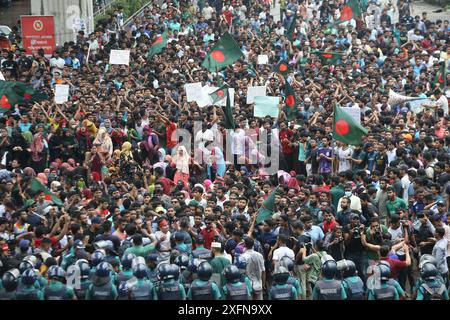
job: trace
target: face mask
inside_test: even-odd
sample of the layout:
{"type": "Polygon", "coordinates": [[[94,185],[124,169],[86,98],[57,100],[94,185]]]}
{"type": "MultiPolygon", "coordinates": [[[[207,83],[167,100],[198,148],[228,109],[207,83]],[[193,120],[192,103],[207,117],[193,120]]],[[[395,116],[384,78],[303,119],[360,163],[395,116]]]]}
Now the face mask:
{"type": "Polygon", "coordinates": [[[352,192],[350,191],[345,191],[345,196],[347,197],[351,197],[352,196],[352,192]]]}

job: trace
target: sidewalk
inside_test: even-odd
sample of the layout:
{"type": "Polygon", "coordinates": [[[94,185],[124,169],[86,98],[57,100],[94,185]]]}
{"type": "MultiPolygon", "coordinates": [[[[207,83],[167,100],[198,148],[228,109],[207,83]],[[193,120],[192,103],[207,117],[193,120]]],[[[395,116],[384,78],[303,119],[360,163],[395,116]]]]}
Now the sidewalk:
{"type": "Polygon", "coordinates": [[[435,5],[430,4],[423,1],[413,1],[412,4],[412,16],[418,15],[422,16],[422,12],[427,12],[427,18],[431,21],[435,21],[438,19],[445,20],[450,18],[450,11],[437,13],[432,13],[432,11],[435,11],[440,9],[444,10],[445,8],[441,6],[435,5]]]}

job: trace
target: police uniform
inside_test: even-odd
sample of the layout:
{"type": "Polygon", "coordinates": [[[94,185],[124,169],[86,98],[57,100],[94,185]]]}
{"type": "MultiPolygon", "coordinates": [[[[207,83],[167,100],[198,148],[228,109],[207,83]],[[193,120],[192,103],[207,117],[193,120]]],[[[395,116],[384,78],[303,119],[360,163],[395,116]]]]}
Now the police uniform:
{"type": "Polygon", "coordinates": [[[382,282],[379,287],[380,288],[370,289],[368,291],[368,300],[399,300],[399,295],[395,287],[386,282],[382,282]]]}
{"type": "Polygon", "coordinates": [[[153,285],[149,280],[143,279],[137,279],[137,281],[130,290],[130,299],[133,300],[153,300],[153,285]]]}
{"type": "Polygon", "coordinates": [[[344,278],[343,283],[344,288],[347,295],[347,299],[350,300],[364,300],[365,293],[364,290],[364,284],[360,277],[358,276],[352,276],[344,278]]]}
{"type": "Polygon", "coordinates": [[[313,300],[345,300],[347,297],[345,290],[343,286],[342,281],[333,279],[324,279],[316,282],[316,284],[313,290],[313,300]]]}
{"type": "Polygon", "coordinates": [[[183,285],[173,279],[169,279],[161,282],[154,288],[154,296],[155,300],[186,300],[186,293],[184,289],[183,285]]]}
{"type": "Polygon", "coordinates": [[[86,293],[86,300],[114,300],[116,299],[118,295],[116,287],[112,284],[111,280],[109,280],[109,281],[103,284],[91,284],[88,289],[86,293]]]}
{"type": "Polygon", "coordinates": [[[226,300],[248,300],[251,295],[251,293],[246,283],[244,282],[239,281],[235,283],[227,283],[223,288],[224,295],[226,300]]]}
{"type": "Polygon", "coordinates": [[[127,269],[117,274],[116,281],[116,285],[118,285],[122,282],[126,282],[132,278],[133,278],[133,272],[131,269],[127,269]]]}
{"type": "Polygon", "coordinates": [[[213,259],[211,250],[206,249],[203,245],[199,245],[196,249],[192,251],[191,255],[192,259],[196,259],[194,258],[205,260],[209,262],[213,259]]]}
{"type": "Polygon", "coordinates": [[[47,300],[71,300],[74,298],[75,294],[73,289],[68,287],[64,284],[60,282],[56,281],[50,281],[50,283],[43,289],[44,299],[47,300]]]}
{"type": "Polygon", "coordinates": [[[207,281],[199,280],[201,279],[196,279],[191,284],[187,295],[188,299],[193,300],[221,300],[221,295],[219,287],[211,280],[207,281]]]}
{"type": "Polygon", "coordinates": [[[289,284],[293,286],[296,290],[297,294],[297,300],[302,295],[302,291],[300,283],[300,281],[296,278],[292,276],[289,276],[288,281],[287,279],[287,284],[289,284]]]}
{"type": "Polygon", "coordinates": [[[44,296],[41,290],[36,288],[34,285],[28,286],[22,285],[22,287],[17,290],[16,295],[16,299],[19,300],[44,300],[44,296]]]}
{"type": "Polygon", "coordinates": [[[152,268],[148,267],[147,270],[147,276],[148,278],[153,284],[157,282],[158,280],[157,268],[152,268]]]}
{"type": "Polygon", "coordinates": [[[293,285],[287,283],[285,284],[277,284],[273,285],[269,291],[269,292],[268,296],[269,300],[297,300],[299,295],[298,291],[296,289],[293,285]]]}
{"type": "Polygon", "coordinates": [[[445,285],[438,280],[432,280],[430,281],[426,281],[422,283],[418,290],[416,300],[449,300],[449,297],[447,289],[446,289],[445,285]]]}
{"type": "Polygon", "coordinates": [[[92,283],[90,280],[86,279],[82,279],[80,282],[80,287],[78,288],[74,288],[75,295],[76,295],[78,300],[85,300],[86,296],[86,293],[92,283]]]}

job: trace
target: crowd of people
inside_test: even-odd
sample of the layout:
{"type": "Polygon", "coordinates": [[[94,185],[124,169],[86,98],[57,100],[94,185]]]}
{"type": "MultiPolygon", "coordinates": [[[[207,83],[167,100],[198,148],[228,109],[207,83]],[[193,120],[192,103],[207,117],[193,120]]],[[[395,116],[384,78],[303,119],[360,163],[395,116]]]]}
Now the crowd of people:
{"type": "Polygon", "coordinates": [[[413,17],[410,2],[385,0],[358,1],[363,14],[336,25],[344,0],[280,0],[280,19],[274,19],[271,1],[233,0],[192,1],[180,0],[152,4],[128,26],[120,25],[125,17],[117,11],[91,34],[78,33],[76,41],[62,44],[49,59],[41,49],[28,56],[22,48],[19,26],[10,36],[12,48],[2,50],[1,71],[6,80],[27,83],[50,98],[41,102],[20,104],[0,115],[0,299],[149,299],[211,299],[352,300],[448,299],[450,228],[450,140],[448,104],[448,73],[437,77],[443,63],[448,70],[450,55],[448,20],[429,21],[426,13],[413,17]],[[295,119],[288,121],[282,101],[278,118],[252,116],[254,105],[246,102],[248,86],[266,86],[268,95],[284,97],[285,80],[294,88],[298,105],[295,119]],[[223,107],[187,102],[185,84],[197,82],[216,87],[223,83],[234,89],[233,119],[237,127],[227,134],[223,107]],[[333,110],[334,106],[361,108],[361,124],[369,130],[360,145],[347,145],[333,138],[333,110]],[[200,66],[208,52],[226,30],[232,34],[244,55],[227,68],[212,72],[200,66]],[[247,128],[259,137],[265,134],[279,143],[278,173],[269,176],[262,162],[252,163],[248,157],[257,147],[248,144],[247,128]],[[130,49],[130,65],[109,65],[109,54],[111,49],[130,49]],[[403,96],[427,98],[428,103],[412,110],[409,101],[389,101],[389,90],[403,96]],[[56,84],[70,85],[69,102],[55,105],[52,95],[56,84]],[[154,40],[168,30],[168,43],[161,53],[146,58],[154,40]],[[175,134],[180,128],[192,133],[192,148],[180,146],[175,134]],[[313,50],[343,54],[334,64],[325,64],[313,50]],[[231,160],[221,148],[207,148],[215,138],[231,144],[231,160]],[[261,208],[266,206],[274,195],[272,215],[260,222],[257,218],[261,208]],[[282,61],[289,62],[289,74],[285,78],[272,70],[282,61]],[[293,42],[286,36],[296,15],[293,42]],[[268,64],[256,63],[261,53],[269,56],[268,64]],[[202,123],[201,130],[194,132],[194,122],[202,123]],[[31,186],[36,180],[48,189],[31,186]]]}

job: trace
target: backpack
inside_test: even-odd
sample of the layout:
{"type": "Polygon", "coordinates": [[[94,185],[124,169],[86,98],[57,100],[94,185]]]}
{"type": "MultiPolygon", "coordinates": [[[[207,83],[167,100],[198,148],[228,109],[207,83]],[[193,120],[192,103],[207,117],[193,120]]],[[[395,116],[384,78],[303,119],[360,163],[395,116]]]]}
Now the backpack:
{"type": "Polygon", "coordinates": [[[445,287],[442,283],[440,287],[429,287],[427,283],[423,283],[425,284],[422,284],[423,289],[428,293],[429,299],[427,300],[444,300],[443,294],[446,288],[445,287]]]}

